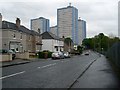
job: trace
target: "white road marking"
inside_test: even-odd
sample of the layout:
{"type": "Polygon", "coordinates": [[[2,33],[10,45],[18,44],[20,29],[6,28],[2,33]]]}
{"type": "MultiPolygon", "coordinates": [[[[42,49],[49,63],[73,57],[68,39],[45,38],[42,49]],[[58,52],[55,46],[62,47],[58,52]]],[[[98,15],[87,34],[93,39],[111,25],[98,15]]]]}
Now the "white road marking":
{"type": "Polygon", "coordinates": [[[59,61],[61,60],[54,60],[54,62],[59,61]]]}
{"type": "Polygon", "coordinates": [[[63,62],[68,62],[70,60],[66,60],[64,61],[60,61],[63,62]]]}
{"type": "Polygon", "coordinates": [[[23,72],[20,72],[13,74],[6,76],[1,77],[0,80],[3,79],[15,76],[20,74],[25,73],[25,71],[21,71],[23,72]]]}
{"type": "Polygon", "coordinates": [[[40,69],[42,67],[37,67],[40,69]]]}
{"type": "Polygon", "coordinates": [[[56,65],[56,63],[51,64],[54,65],[56,65]]]}
{"type": "Polygon", "coordinates": [[[55,63],[47,65],[41,67],[37,67],[40,68],[38,69],[43,68],[47,67],[52,66],[57,64],[55,63]]]}

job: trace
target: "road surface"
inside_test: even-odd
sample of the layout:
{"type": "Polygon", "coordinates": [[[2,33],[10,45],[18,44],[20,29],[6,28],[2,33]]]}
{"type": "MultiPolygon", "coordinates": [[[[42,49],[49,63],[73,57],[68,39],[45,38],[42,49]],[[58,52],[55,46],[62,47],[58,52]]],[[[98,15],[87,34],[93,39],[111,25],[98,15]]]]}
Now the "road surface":
{"type": "Polygon", "coordinates": [[[100,57],[98,54],[90,50],[89,55],[82,55],[74,56],[70,58],[65,59],[53,60],[50,59],[50,60],[41,61],[33,62],[30,63],[13,66],[5,67],[2,69],[3,73],[2,72],[2,77],[0,77],[0,80],[2,80],[2,84],[3,88],[70,88],[74,87],[72,88],[78,87],[75,85],[81,86],[77,83],[76,85],[76,80],[82,77],[84,77],[84,75],[89,69],[100,57]]]}

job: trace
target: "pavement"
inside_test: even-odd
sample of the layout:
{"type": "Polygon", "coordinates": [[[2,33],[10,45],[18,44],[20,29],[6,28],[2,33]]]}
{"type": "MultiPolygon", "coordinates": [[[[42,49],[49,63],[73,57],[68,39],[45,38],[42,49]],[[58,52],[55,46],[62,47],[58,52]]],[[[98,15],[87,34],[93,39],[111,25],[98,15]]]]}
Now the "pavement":
{"type": "Polygon", "coordinates": [[[39,61],[50,60],[50,58],[46,59],[41,59],[35,58],[33,59],[28,60],[24,59],[16,59],[12,61],[2,62],[0,62],[0,67],[5,67],[17,65],[24,64],[32,62],[39,61]]]}
{"type": "Polygon", "coordinates": [[[84,75],[78,78],[74,84],[74,85],[71,86],[71,88],[119,88],[120,90],[120,81],[117,77],[117,76],[113,70],[109,62],[105,57],[106,56],[101,55],[101,57],[96,60],[89,68],[88,70],[84,72],[84,75]]]}

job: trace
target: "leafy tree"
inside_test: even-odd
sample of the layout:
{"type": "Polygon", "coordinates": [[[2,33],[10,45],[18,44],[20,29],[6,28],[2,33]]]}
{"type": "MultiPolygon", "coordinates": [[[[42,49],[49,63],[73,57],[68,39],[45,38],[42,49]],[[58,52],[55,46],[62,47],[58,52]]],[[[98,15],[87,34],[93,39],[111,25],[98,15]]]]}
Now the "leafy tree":
{"type": "Polygon", "coordinates": [[[93,47],[93,43],[91,38],[86,39],[88,38],[84,39],[82,42],[82,45],[85,46],[86,49],[92,49],[93,47]]]}
{"type": "Polygon", "coordinates": [[[107,36],[106,36],[102,33],[100,33],[92,38],[87,38],[83,40],[82,45],[83,45],[88,49],[92,49],[100,52],[104,52],[108,50],[114,43],[120,41],[120,39],[117,37],[111,38],[107,36]]]}
{"type": "Polygon", "coordinates": [[[83,46],[82,48],[79,44],[77,47],[78,52],[81,54],[83,50],[83,46]]]}
{"type": "Polygon", "coordinates": [[[68,37],[69,38],[65,38],[64,41],[68,46],[73,42],[72,39],[68,37]]]}

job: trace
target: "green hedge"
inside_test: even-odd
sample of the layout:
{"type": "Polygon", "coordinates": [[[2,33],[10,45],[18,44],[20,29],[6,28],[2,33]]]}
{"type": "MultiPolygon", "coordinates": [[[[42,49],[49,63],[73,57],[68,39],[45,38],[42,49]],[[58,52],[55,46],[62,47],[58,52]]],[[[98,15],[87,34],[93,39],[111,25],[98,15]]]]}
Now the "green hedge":
{"type": "Polygon", "coordinates": [[[51,58],[52,56],[52,52],[48,51],[41,51],[43,52],[38,52],[38,58],[45,58],[45,54],[46,56],[46,58],[51,58]]]}
{"type": "Polygon", "coordinates": [[[42,52],[38,52],[38,58],[43,58],[44,57],[44,53],[42,52]]]}
{"type": "Polygon", "coordinates": [[[52,53],[54,52],[48,52],[48,58],[51,58],[52,57],[52,53]]]}

